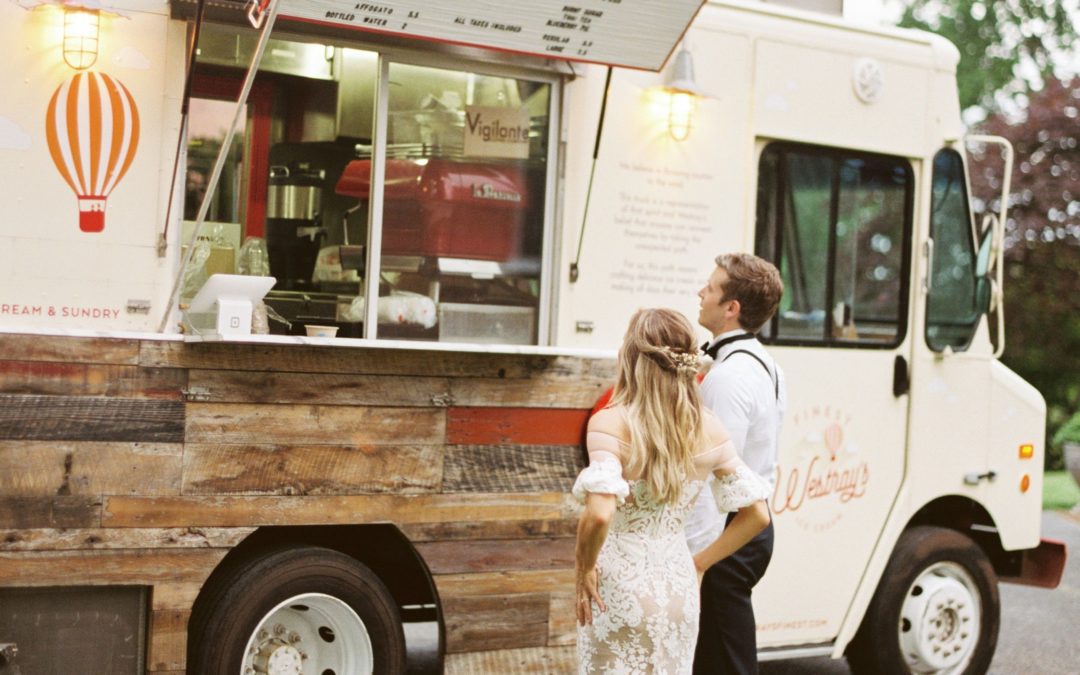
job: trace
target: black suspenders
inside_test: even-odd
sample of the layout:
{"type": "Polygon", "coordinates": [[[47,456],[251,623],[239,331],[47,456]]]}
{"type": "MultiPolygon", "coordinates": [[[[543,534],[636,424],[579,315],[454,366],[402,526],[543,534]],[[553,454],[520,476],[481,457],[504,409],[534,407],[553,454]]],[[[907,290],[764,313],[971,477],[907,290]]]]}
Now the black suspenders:
{"type": "Polygon", "coordinates": [[[774,383],[774,392],[777,402],[779,398],[779,381],[778,376],[775,378],[772,372],[764,361],[759,356],[748,350],[743,350],[734,350],[724,357],[723,361],[727,360],[733,355],[742,353],[751,357],[761,365],[774,383]]]}

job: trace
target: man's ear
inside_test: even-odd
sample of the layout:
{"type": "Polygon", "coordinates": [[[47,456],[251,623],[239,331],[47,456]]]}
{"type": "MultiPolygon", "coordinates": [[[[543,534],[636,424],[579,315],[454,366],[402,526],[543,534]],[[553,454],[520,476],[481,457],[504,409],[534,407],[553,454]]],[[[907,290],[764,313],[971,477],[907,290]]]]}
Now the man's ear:
{"type": "Polygon", "coordinates": [[[738,318],[741,313],[741,303],[737,300],[732,300],[727,311],[727,315],[732,318],[738,318]]]}

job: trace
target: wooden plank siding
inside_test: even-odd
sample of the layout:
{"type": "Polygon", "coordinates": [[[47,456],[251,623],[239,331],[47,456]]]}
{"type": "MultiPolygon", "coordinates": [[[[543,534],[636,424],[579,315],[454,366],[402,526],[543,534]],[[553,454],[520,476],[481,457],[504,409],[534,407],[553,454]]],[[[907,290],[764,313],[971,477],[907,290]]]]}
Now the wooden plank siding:
{"type": "Polygon", "coordinates": [[[589,409],[614,378],[613,361],[557,356],[261,344],[185,343],[181,341],[0,335],[0,585],[26,586],[132,584],[150,586],[147,673],[181,673],[186,666],[187,620],[201,586],[226,553],[261,527],[393,523],[409,539],[432,573],[442,603],[448,651],[446,673],[563,672],[573,669],[573,561],[577,506],[567,493],[586,460],[580,446],[589,409]]]}

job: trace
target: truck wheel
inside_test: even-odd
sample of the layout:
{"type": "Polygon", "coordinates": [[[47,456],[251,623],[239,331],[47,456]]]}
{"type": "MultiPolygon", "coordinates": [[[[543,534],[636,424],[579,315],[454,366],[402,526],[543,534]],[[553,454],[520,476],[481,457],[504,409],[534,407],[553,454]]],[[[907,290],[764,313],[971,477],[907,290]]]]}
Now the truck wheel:
{"type": "Polygon", "coordinates": [[[988,670],[996,646],[1000,616],[1000,607],[996,575],[985,554],[971,539],[956,531],[938,527],[918,526],[903,532],[890,559],[858,632],[846,651],[851,671],[857,675],[899,675],[931,673],[943,675],[980,674],[988,670]]]}
{"type": "Polygon", "coordinates": [[[239,566],[227,581],[216,587],[223,590],[208,603],[202,619],[193,618],[191,635],[202,643],[189,647],[188,672],[212,675],[233,675],[315,673],[322,675],[351,675],[355,673],[403,673],[405,668],[405,640],[397,606],[387,588],[370,569],[347,555],[326,548],[304,547],[276,550],[239,566]]]}

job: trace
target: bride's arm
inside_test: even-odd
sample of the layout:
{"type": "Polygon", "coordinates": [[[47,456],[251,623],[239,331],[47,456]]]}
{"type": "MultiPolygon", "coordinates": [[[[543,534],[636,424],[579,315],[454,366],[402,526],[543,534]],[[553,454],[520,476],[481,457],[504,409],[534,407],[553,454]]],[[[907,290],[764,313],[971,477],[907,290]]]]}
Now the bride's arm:
{"type": "Polygon", "coordinates": [[[736,511],[736,515],[714,542],[693,556],[700,577],[708,568],[737,551],[768,526],[771,518],[766,501],[770,491],[769,486],[742,462],[735,450],[735,446],[723,425],[717,418],[707,416],[706,421],[712,448],[705,456],[712,465],[715,480],[708,483],[721,513],[736,511]]]}
{"type": "Polygon", "coordinates": [[[739,509],[735,516],[713,543],[694,555],[694,560],[699,576],[713,565],[737,551],[767,527],[770,521],[770,516],[764,500],[760,500],[739,509]]]}
{"type": "Polygon", "coordinates": [[[587,430],[586,442],[591,464],[579,474],[572,491],[573,495],[585,505],[578,526],[576,548],[576,610],[578,622],[582,625],[592,622],[592,602],[596,603],[601,612],[606,610],[598,590],[597,561],[610,524],[619,504],[628,496],[629,486],[623,478],[617,435],[617,415],[609,409],[600,411],[590,419],[587,430]]]}
{"type": "Polygon", "coordinates": [[[606,609],[598,591],[598,577],[596,566],[599,553],[606,536],[612,518],[616,512],[617,502],[615,495],[591,493],[586,496],[585,508],[579,521],[576,548],[576,578],[577,616],[579,624],[592,623],[592,602],[596,602],[601,613],[606,609]]]}

